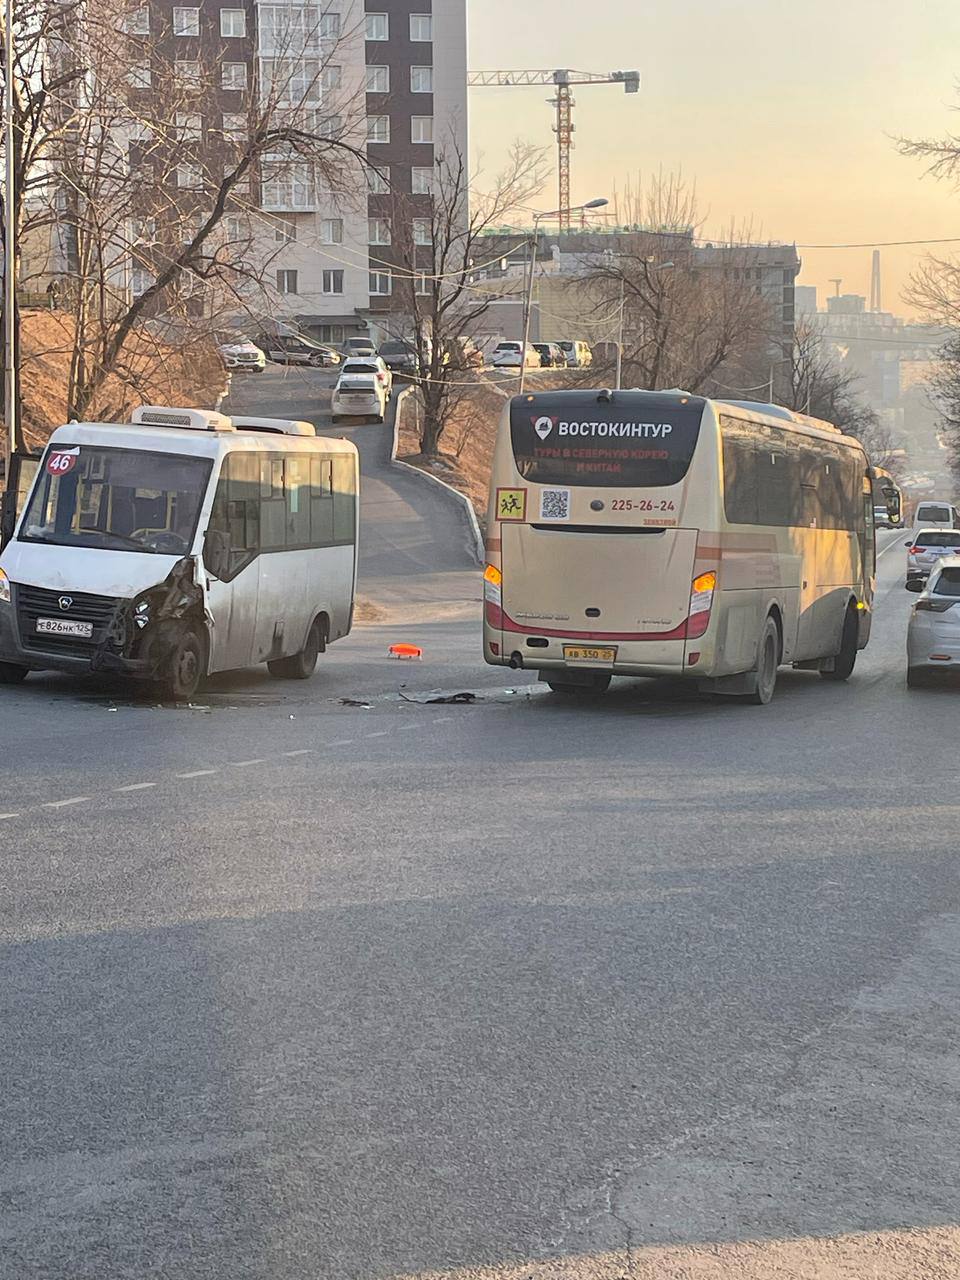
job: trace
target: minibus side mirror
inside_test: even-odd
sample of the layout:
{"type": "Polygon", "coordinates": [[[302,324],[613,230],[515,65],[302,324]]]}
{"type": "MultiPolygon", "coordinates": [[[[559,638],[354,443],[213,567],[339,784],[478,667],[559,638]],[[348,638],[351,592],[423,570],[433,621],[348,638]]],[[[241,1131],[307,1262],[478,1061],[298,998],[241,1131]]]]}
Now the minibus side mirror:
{"type": "Polygon", "coordinates": [[[224,531],[213,529],[208,529],[204,536],[203,560],[206,568],[216,578],[223,579],[228,571],[229,567],[229,554],[230,548],[228,535],[224,531]]]}

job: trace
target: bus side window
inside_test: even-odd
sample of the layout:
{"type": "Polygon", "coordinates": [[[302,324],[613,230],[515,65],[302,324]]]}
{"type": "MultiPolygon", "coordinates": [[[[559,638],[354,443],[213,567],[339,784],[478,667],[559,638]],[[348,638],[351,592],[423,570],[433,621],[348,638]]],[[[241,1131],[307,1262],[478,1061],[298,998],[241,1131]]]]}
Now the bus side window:
{"type": "Polygon", "coordinates": [[[353,455],[341,454],[333,457],[334,521],[334,539],[337,544],[351,544],[355,541],[356,521],[356,500],[357,488],[355,459],[353,455]]]}
{"type": "Polygon", "coordinates": [[[224,580],[229,581],[257,556],[260,549],[260,479],[258,454],[238,453],[227,454],[222,466],[209,523],[209,529],[225,534],[229,545],[229,571],[224,580]]]}
{"type": "Polygon", "coordinates": [[[262,548],[264,552],[285,550],[287,542],[287,517],[284,486],[284,455],[260,454],[260,515],[262,548]]]}
{"type": "Polygon", "coordinates": [[[740,430],[740,423],[735,420],[723,421],[724,500],[726,519],[731,523],[758,524],[758,491],[756,460],[757,450],[747,430],[740,430]]]}
{"type": "Polygon", "coordinates": [[[311,541],[313,546],[320,547],[332,545],[334,541],[333,459],[328,456],[312,456],[311,462],[310,508],[311,524],[311,541]]]}

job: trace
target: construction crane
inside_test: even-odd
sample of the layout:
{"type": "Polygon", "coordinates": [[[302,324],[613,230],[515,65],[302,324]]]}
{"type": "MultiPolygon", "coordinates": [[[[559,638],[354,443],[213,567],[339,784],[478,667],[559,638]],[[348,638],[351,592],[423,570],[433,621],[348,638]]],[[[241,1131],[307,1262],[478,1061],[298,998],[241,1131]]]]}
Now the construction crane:
{"type": "Polygon", "coordinates": [[[576,86],[602,84],[622,84],[627,94],[639,93],[641,74],[637,71],[618,71],[598,74],[565,69],[551,70],[494,71],[469,73],[468,84],[472,87],[522,87],[552,85],[556,87],[556,96],[548,102],[556,109],[556,122],[554,129],[557,136],[559,159],[559,191],[558,210],[560,231],[566,231],[571,229],[571,154],[574,144],[573,108],[576,104],[572,89],[576,86]]]}

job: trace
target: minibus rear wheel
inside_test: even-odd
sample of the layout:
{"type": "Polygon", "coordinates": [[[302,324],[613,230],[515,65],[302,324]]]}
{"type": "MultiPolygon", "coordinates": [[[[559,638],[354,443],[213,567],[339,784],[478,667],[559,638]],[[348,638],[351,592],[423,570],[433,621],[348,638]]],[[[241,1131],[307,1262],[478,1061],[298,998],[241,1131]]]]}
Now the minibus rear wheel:
{"type": "Polygon", "coordinates": [[[12,685],[21,683],[28,674],[28,668],[15,664],[4,662],[0,662],[0,684],[12,685]]]}
{"type": "Polygon", "coordinates": [[[269,673],[276,678],[295,679],[308,679],[316,669],[319,655],[325,648],[325,635],[321,630],[322,623],[318,619],[312,625],[303,649],[298,653],[286,658],[267,662],[269,673]]]}

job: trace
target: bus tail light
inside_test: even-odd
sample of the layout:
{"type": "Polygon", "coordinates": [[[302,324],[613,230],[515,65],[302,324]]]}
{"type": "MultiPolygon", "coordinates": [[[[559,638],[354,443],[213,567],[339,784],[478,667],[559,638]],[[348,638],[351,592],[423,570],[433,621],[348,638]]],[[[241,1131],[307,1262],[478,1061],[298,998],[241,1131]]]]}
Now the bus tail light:
{"type": "Polygon", "coordinates": [[[488,563],[485,568],[483,576],[484,607],[487,624],[495,629],[502,629],[503,625],[502,602],[502,574],[500,569],[494,565],[488,563]]]}
{"type": "Polygon", "coordinates": [[[709,571],[699,575],[693,580],[686,631],[686,638],[690,639],[702,636],[706,631],[709,624],[717,581],[717,571],[709,571]]]}

